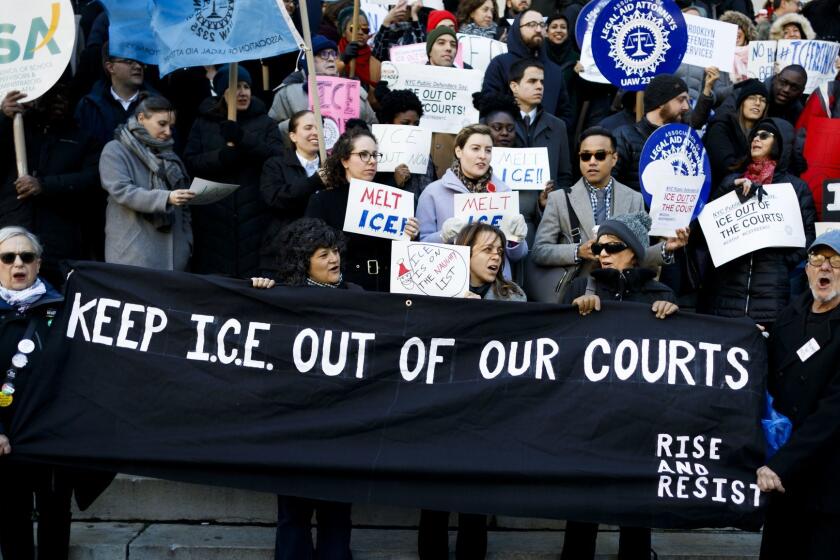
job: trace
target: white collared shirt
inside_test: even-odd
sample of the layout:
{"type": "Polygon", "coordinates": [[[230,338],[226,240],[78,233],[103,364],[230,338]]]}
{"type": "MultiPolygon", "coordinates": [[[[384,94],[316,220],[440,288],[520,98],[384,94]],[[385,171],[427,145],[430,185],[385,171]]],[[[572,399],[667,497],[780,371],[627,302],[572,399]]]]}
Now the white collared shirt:
{"type": "Polygon", "coordinates": [[[522,119],[524,120],[527,115],[529,118],[529,123],[534,123],[536,116],[537,112],[537,108],[535,106],[535,108],[531,110],[532,111],[525,113],[527,112],[520,111],[522,119]]]}
{"type": "Polygon", "coordinates": [[[320,166],[320,159],[317,155],[312,161],[308,160],[302,155],[296,151],[295,153],[302,166],[303,166],[307,174],[307,177],[310,177],[315,174],[320,166]]]}
{"type": "Polygon", "coordinates": [[[120,103],[123,109],[127,111],[132,103],[138,98],[139,94],[139,90],[127,100],[122,99],[116,92],[112,86],[110,92],[113,98],[120,103]]]}

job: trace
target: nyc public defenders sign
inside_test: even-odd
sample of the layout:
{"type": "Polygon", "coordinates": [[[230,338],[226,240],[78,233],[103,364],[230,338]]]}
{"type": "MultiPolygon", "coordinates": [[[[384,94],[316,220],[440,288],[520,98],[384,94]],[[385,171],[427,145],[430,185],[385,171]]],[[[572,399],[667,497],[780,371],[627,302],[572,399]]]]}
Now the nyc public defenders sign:
{"type": "Polygon", "coordinates": [[[755,485],[755,469],[765,461],[759,422],[764,396],[766,361],[764,342],[751,322],[679,313],[663,322],[654,318],[647,305],[605,303],[603,310],[583,318],[570,306],[437,298],[310,288],[253,289],[247,281],[94,263],[78,263],[67,285],[65,310],[54,322],[40,370],[30,378],[9,434],[17,458],[60,461],[130,473],[350,502],[416,506],[443,510],[578,519],[639,526],[759,528],[763,498],[755,485]]]}

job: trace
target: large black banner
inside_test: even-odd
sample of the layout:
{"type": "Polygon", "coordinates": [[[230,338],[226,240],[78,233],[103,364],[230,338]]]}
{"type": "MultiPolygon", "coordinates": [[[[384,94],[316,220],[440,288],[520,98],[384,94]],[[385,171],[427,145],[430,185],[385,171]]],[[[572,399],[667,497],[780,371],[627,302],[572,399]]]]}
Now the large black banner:
{"type": "Polygon", "coordinates": [[[576,519],[655,527],[733,526],[756,529],[760,523],[762,499],[755,483],[755,470],[765,459],[759,423],[767,369],[764,342],[753,324],[680,313],[663,321],[655,319],[647,306],[613,303],[584,318],[566,306],[415,297],[321,289],[255,289],[239,280],[85,263],[70,276],[64,312],[54,323],[42,370],[33,375],[11,431],[14,455],[23,459],[68,462],[138,474],[345,501],[418,506],[444,510],[576,519]]]}

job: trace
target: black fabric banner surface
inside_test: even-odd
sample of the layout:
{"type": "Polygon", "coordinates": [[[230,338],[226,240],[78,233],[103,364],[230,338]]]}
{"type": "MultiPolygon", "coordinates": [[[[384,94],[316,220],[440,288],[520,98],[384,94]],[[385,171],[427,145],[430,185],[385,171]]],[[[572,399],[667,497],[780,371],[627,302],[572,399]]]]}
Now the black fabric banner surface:
{"type": "Polygon", "coordinates": [[[766,377],[765,343],[752,323],[679,313],[663,321],[655,319],[646,305],[606,303],[601,311],[582,318],[567,306],[416,297],[312,288],[257,290],[238,280],[81,262],[70,277],[64,311],[54,323],[41,370],[33,375],[11,427],[13,455],[22,460],[57,461],[136,474],[350,502],[416,506],[455,511],[588,520],[634,526],[759,528],[764,500],[755,486],[755,469],[764,463],[764,445],[759,425],[766,377]]]}

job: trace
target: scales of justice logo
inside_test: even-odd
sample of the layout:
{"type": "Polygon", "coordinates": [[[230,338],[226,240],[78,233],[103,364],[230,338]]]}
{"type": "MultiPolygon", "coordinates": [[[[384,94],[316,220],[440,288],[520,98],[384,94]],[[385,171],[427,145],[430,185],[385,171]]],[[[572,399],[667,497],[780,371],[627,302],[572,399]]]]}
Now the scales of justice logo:
{"type": "Polygon", "coordinates": [[[198,28],[194,32],[200,37],[205,38],[208,31],[214,35],[218,33],[222,39],[226,38],[230,30],[231,25],[234,12],[234,4],[235,0],[193,0],[194,12],[198,28]]]}
{"type": "Polygon", "coordinates": [[[656,72],[659,65],[665,61],[665,57],[671,46],[669,40],[670,32],[666,29],[662,18],[654,13],[641,11],[637,9],[628,14],[624,14],[612,29],[608,41],[610,47],[609,56],[615,61],[616,67],[629,76],[635,75],[642,76],[656,72]]]}

